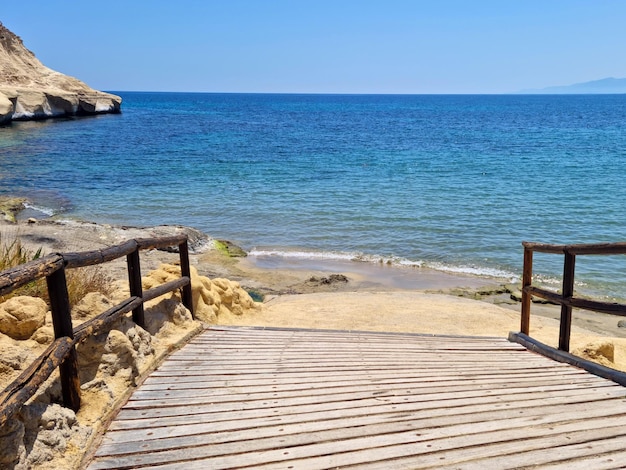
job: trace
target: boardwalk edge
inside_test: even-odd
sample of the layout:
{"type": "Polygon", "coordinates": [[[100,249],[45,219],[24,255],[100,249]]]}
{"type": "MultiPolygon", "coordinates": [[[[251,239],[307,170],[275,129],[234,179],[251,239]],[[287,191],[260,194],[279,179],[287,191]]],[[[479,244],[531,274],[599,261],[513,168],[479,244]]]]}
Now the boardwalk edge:
{"type": "Polygon", "coordinates": [[[535,352],[556,361],[569,364],[582,369],[597,376],[610,380],[623,386],[626,386],[626,373],[612,368],[601,365],[547,345],[536,340],[520,332],[510,332],[508,337],[509,341],[517,343],[525,347],[530,351],[535,352]]]}

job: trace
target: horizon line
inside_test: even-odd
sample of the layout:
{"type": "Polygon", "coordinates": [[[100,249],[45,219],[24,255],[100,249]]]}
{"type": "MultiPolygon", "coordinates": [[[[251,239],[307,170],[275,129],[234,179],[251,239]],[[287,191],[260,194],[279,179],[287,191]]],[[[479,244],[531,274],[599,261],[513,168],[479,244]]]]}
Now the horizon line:
{"type": "Polygon", "coordinates": [[[116,90],[102,89],[102,91],[109,93],[172,93],[205,94],[258,95],[322,95],[326,96],[330,95],[343,96],[509,96],[514,95],[537,96],[577,95],[581,96],[586,95],[621,95],[626,94],[626,92],[541,92],[529,92],[525,91],[509,92],[494,92],[490,93],[486,92],[476,93],[422,93],[392,92],[299,92],[255,91],[204,91],[192,90],[194,91],[170,90],[116,90]]]}

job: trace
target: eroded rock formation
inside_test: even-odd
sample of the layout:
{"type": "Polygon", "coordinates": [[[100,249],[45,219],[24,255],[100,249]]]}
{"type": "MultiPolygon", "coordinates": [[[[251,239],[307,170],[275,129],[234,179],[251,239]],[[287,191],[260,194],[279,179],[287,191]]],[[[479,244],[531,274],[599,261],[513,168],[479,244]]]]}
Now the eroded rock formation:
{"type": "MultiPolygon", "coordinates": [[[[90,336],[77,346],[81,392],[81,407],[77,414],[56,404],[62,399],[59,377],[54,374],[16,416],[0,427],[0,468],[31,469],[79,468],[79,463],[90,446],[95,436],[127,394],[136,386],[137,378],[143,376],[170,351],[203,328],[202,322],[213,322],[219,317],[253,314],[259,307],[237,282],[224,279],[212,279],[199,275],[195,268],[191,267],[192,290],[196,321],[181,302],[179,295],[170,293],[145,303],[145,329],[134,323],[129,315],[121,316],[109,329],[90,336]]],[[[52,318],[45,303],[40,299],[21,296],[12,298],[0,304],[0,348],[0,392],[40,355],[44,348],[54,340],[52,318]]],[[[77,326],[109,309],[129,296],[127,282],[121,282],[125,286],[109,298],[99,293],[89,293],[72,308],[73,326],[77,326]]],[[[180,266],[163,264],[142,279],[144,290],[168,281],[180,277],[180,266]]]]}
{"type": "Polygon", "coordinates": [[[84,115],[120,112],[121,97],[95,90],[79,80],[55,71],[43,65],[30,50],[25,47],[21,39],[0,23],[0,124],[16,120],[41,119],[73,115],[84,115]]]}
{"type": "MultiPolygon", "coordinates": [[[[238,282],[220,278],[209,279],[208,277],[199,275],[195,267],[190,266],[193,306],[196,318],[207,323],[215,323],[220,318],[231,316],[239,316],[246,312],[252,311],[258,307],[248,293],[242,288],[238,282]]],[[[156,270],[151,272],[148,276],[143,278],[143,289],[146,290],[176,279],[180,277],[180,267],[172,264],[163,264],[156,270]]],[[[177,293],[169,293],[166,297],[177,297],[177,293]]]]}

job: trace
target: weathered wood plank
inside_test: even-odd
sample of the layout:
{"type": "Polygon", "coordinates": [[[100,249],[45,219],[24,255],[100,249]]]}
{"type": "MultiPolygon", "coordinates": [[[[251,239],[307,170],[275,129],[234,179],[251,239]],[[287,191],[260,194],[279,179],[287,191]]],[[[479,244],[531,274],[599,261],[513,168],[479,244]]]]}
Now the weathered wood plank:
{"type": "MultiPolygon", "coordinates": [[[[242,433],[228,433],[235,440],[228,442],[214,442],[213,436],[209,433],[201,435],[150,440],[141,442],[142,455],[148,454],[147,459],[136,457],[138,442],[129,443],[124,447],[102,446],[100,451],[105,451],[107,457],[126,457],[135,465],[148,463],[153,464],[174,460],[184,455],[185,460],[195,459],[222,458],[240,453],[244,444],[246,451],[258,453],[271,452],[275,449],[291,449],[290,454],[309,446],[301,455],[311,458],[318,458],[333,452],[333,444],[338,441],[347,442],[352,450],[370,450],[370,458],[375,457],[378,447],[401,444],[417,444],[430,441],[435,450],[448,450],[451,441],[457,441],[455,447],[467,447],[484,445],[485,435],[496,431],[480,429],[480,423],[471,423],[478,432],[471,434],[446,434],[453,431],[447,427],[438,430],[433,439],[431,429],[421,429],[409,423],[398,422],[355,427],[348,433],[343,429],[288,435],[273,436],[268,438],[258,437],[248,434],[254,440],[246,440],[239,437],[242,433]]],[[[502,441],[513,440],[522,433],[524,429],[510,428],[506,427],[506,423],[502,423],[503,429],[493,428],[501,432],[502,441]]],[[[566,432],[554,433],[559,428],[550,428],[544,435],[553,439],[566,432]]],[[[245,462],[245,456],[239,464],[233,459],[230,464],[234,467],[245,462]]],[[[570,427],[567,433],[578,432],[583,435],[582,431],[570,427]]],[[[538,428],[540,438],[544,431],[538,428]]],[[[349,462],[341,462],[343,466],[349,462]]]]}
{"type": "MultiPolygon", "coordinates": [[[[484,446],[452,450],[441,453],[435,451],[431,454],[402,457],[393,460],[391,468],[398,469],[426,469],[435,468],[439,470],[482,470],[486,469],[513,470],[533,468],[566,470],[573,469],[596,470],[596,468],[624,468],[624,450],[613,453],[616,457],[611,466],[593,466],[594,461],[601,463],[605,456],[605,452],[624,446],[624,437],[617,428],[606,430],[599,430],[596,435],[597,439],[589,442],[588,433],[580,432],[556,436],[547,442],[542,439],[530,439],[525,442],[513,443],[509,442],[490,444],[484,446]],[[567,461],[551,465],[545,463],[557,460],[562,457],[567,461]],[[542,462],[534,465],[533,461],[542,462]],[[591,458],[592,454],[599,454],[591,458]]],[[[342,469],[387,470],[391,467],[389,461],[380,460],[372,462],[363,462],[356,465],[341,466],[342,469]]],[[[261,466],[256,468],[270,469],[273,465],[261,466]]],[[[292,461],[287,464],[292,465],[300,462],[292,461]]],[[[317,465],[306,468],[322,468],[317,465]]],[[[279,465],[272,468],[281,468],[279,465]]]]}
{"type": "Polygon", "coordinates": [[[190,284],[190,279],[187,277],[181,277],[158,286],[143,292],[142,297],[144,301],[152,300],[160,296],[181,288],[185,286],[190,284]]]}
{"type": "MultiPolygon", "coordinates": [[[[507,343],[506,339],[502,338],[476,337],[469,338],[465,337],[426,337],[418,335],[411,335],[387,334],[375,338],[367,337],[363,334],[356,333],[346,338],[340,337],[330,329],[328,334],[315,336],[320,341],[314,341],[310,336],[309,332],[298,333],[300,334],[276,332],[264,330],[268,339],[283,339],[287,338],[298,339],[298,343],[293,343],[288,347],[305,347],[321,343],[330,343],[346,347],[366,344],[371,347],[376,347],[388,349],[413,349],[420,350],[424,349],[458,347],[479,347],[483,344],[485,348],[495,347],[506,349],[519,349],[513,344],[507,343]]],[[[219,337],[207,338],[209,337],[199,338],[189,345],[192,349],[196,345],[217,344],[224,348],[230,347],[234,344],[248,342],[259,345],[276,347],[276,344],[258,338],[258,331],[252,331],[246,334],[229,334],[225,331],[223,336],[229,338],[229,342],[225,343],[219,337]]]]}
{"type": "MultiPolygon", "coordinates": [[[[247,359],[248,364],[262,363],[266,359],[274,363],[279,362],[293,363],[300,362],[310,362],[311,354],[315,354],[317,363],[332,361],[336,362],[340,359],[350,362],[363,361],[368,361],[372,363],[389,362],[399,362],[405,364],[410,361],[427,361],[431,360],[446,363],[446,358],[450,358],[449,364],[457,360],[459,365],[472,365],[488,363],[498,364],[497,361],[484,358],[484,353],[475,353],[464,351],[446,354],[439,352],[415,354],[401,352],[392,354],[379,352],[363,353],[356,351],[350,351],[346,352],[338,351],[334,354],[325,353],[320,350],[313,349],[305,351],[290,351],[289,357],[277,357],[281,351],[277,350],[261,351],[237,351],[220,354],[209,354],[204,357],[198,357],[194,359],[190,357],[175,357],[160,369],[165,370],[188,366],[201,366],[205,364],[209,364],[214,360],[221,360],[233,363],[245,364],[247,359]]],[[[493,351],[504,359],[516,359],[516,353],[510,354],[493,351]]]]}
{"type": "Polygon", "coordinates": [[[176,235],[166,236],[155,238],[141,238],[135,239],[139,248],[142,250],[155,249],[169,249],[173,252],[175,252],[179,245],[189,240],[186,234],[176,235]]]}
{"type": "MultiPolygon", "coordinates": [[[[211,375],[211,369],[203,370],[204,374],[186,375],[162,375],[153,376],[151,381],[145,386],[145,390],[156,390],[171,387],[171,389],[207,388],[222,387],[224,383],[232,387],[244,387],[248,388],[269,383],[298,384],[306,385],[321,382],[333,382],[349,384],[362,381],[388,383],[393,383],[405,381],[412,382],[446,381],[451,380],[457,381],[487,379],[491,377],[495,379],[502,378],[503,374],[493,374],[473,368],[464,369],[460,368],[428,369],[415,369],[413,373],[408,369],[395,369],[391,370],[379,369],[372,370],[365,377],[362,372],[355,368],[352,372],[325,374],[326,380],[319,376],[308,376],[300,372],[250,374],[250,377],[217,375],[211,375]],[[210,378],[203,381],[201,377],[210,378]]],[[[574,368],[566,369],[551,368],[544,370],[535,368],[529,369],[517,369],[505,368],[506,375],[513,378],[531,377],[536,378],[555,376],[588,377],[588,374],[574,368]]]]}
{"type": "Polygon", "coordinates": [[[441,351],[430,336],[428,347],[421,347],[422,337],[410,335],[377,335],[372,343],[360,342],[346,332],[321,332],[319,343],[315,332],[232,329],[207,332],[171,358],[138,389],[111,425],[89,469],[146,467],[163,468],[344,468],[426,468],[447,465],[453,468],[484,464],[483,468],[500,468],[497,464],[510,461],[511,455],[524,454],[541,465],[584,459],[603,465],[611,458],[621,458],[626,430],[626,395],[624,387],[564,364],[558,364],[521,348],[501,348],[491,338],[482,354],[476,341],[464,350],[458,338],[452,346],[441,338],[441,351]]]}
{"type": "Polygon", "coordinates": [[[445,387],[434,390],[416,390],[415,394],[411,392],[400,395],[390,394],[381,389],[367,390],[362,391],[354,390],[347,392],[327,393],[319,395],[275,397],[271,398],[253,398],[249,400],[230,399],[218,400],[214,397],[179,398],[148,400],[129,400],[128,407],[134,409],[179,406],[196,406],[210,404],[218,411],[229,411],[239,409],[255,409],[270,408],[277,405],[277,400],[280,399],[280,406],[288,407],[320,403],[352,401],[362,399],[375,398],[399,401],[410,401],[417,400],[424,401],[450,399],[462,396],[479,396],[501,394],[514,392],[523,393],[531,393],[536,390],[544,389],[548,386],[558,387],[560,390],[579,387],[588,387],[589,383],[562,385],[560,380],[556,379],[550,382],[530,384],[522,386],[499,384],[501,388],[489,387],[475,387],[471,386],[445,391],[450,388],[445,387]]]}
{"type": "Polygon", "coordinates": [[[587,360],[573,355],[568,352],[556,349],[548,346],[538,341],[523,334],[510,332],[509,339],[524,345],[530,350],[537,352],[545,356],[560,362],[570,364],[585,370],[597,376],[605,378],[622,385],[626,387],[626,372],[619,371],[587,360]]]}
{"type": "Polygon", "coordinates": [[[499,396],[449,400],[441,403],[433,402],[407,402],[399,404],[380,402],[374,407],[362,402],[361,406],[321,409],[315,410],[310,407],[291,409],[276,413],[271,409],[264,414],[254,410],[227,413],[197,412],[190,414],[178,414],[167,416],[125,418],[120,416],[111,424],[109,430],[140,429],[184,425],[210,422],[214,431],[238,429],[244,426],[252,428],[277,423],[290,423],[361,416],[371,414],[390,415],[394,416],[419,412],[421,416],[444,416],[484,412],[505,407],[510,410],[522,409],[526,407],[534,408],[582,403],[586,406],[599,406],[610,405],[614,399],[623,397],[621,393],[603,394],[600,390],[592,389],[590,390],[573,390],[562,392],[557,395],[550,391],[529,395],[524,393],[508,396],[505,402],[499,396]]]}
{"type": "MultiPolygon", "coordinates": [[[[384,352],[375,350],[362,352],[361,348],[345,351],[338,348],[334,351],[325,350],[319,347],[302,350],[290,349],[290,356],[282,360],[296,360],[308,357],[310,360],[310,354],[315,353],[318,360],[346,357],[356,357],[373,360],[417,358],[444,358],[448,356],[461,359],[467,362],[485,359],[485,351],[473,350],[437,351],[409,352],[405,351],[384,352]]],[[[228,360],[245,359],[247,355],[252,360],[256,357],[260,359],[274,355],[280,350],[274,348],[263,350],[258,348],[256,349],[226,351],[218,353],[214,352],[203,358],[179,355],[171,358],[170,364],[189,362],[200,362],[217,358],[228,360]]],[[[516,352],[505,352],[501,350],[494,350],[504,357],[516,357],[516,352]]],[[[334,347],[330,344],[328,348],[334,347]]]]}
{"type": "MultiPolygon", "coordinates": [[[[403,381],[412,382],[427,382],[436,381],[439,376],[445,382],[447,377],[454,377],[454,370],[447,374],[442,373],[435,376],[426,372],[421,371],[412,376],[405,371],[391,371],[377,370],[365,374],[357,374],[358,371],[331,374],[308,377],[296,373],[286,374],[255,374],[254,378],[242,378],[242,376],[208,376],[192,375],[179,377],[175,376],[157,376],[146,386],[146,390],[173,389],[213,388],[226,387],[246,387],[251,388],[259,386],[290,385],[296,387],[314,386],[327,382],[335,384],[345,383],[346,385],[365,381],[373,383],[398,383],[403,381]],[[281,377],[281,375],[288,375],[288,377],[281,377]]],[[[564,374],[554,370],[543,373],[538,377],[548,376],[556,374],[578,376],[578,373],[564,374]]],[[[472,378],[472,374],[457,374],[457,380],[461,381],[465,378],[472,378]]],[[[516,377],[518,373],[510,373],[511,377],[516,377]]]]}
{"type": "Polygon", "coordinates": [[[575,404],[571,403],[551,406],[502,407],[497,409],[491,407],[478,411],[475,407],[472,413],[446,414],[440,415],[434,409],[429,414],[419,409],[401,413],[372,413],[350,416],[345,413],[339,413],[334,417],[322,416],[315,420],[305,419],[294,423],[276,422],[253,426],[246,422],[232,423],[238,427],[229,430],[216,431],[211,422],[154,428],[143,430],[110,431],[105,438],[99,452],[106,456],[121,453],[134,453],[136,447],[133,442],[158,440],[164,446],[179,447],[163,440],[187,436],[191,437],[189,442],[202,438],[205,443],[219,443],[250,439],[257,439],[295,434],[316,432],[319,439],[322,431],[339,430],[350,436],[378,434],[404,430],[409,426],[419,429],[465,424],[491,422],[502,420],[545,416],[547,411],[561,421],[590,417],[623,415],[626,411],[626,402],[603,411],[600,415],[589,409],[589,402],[575,404]]]}
{"type": "Polygon", "coordinates": [[[114,260],[127,255],[137,249],[137,244],[135,240],[129,240],[121,244],[94,251],[71,253],[65,253],[63,256],[67,268],[73,268],[90,266],[100,264],[114,260]]]}
{"type": "MultiPolygon", "coordinates": [[[[279,388],[275,386],[270,386],[265,390],[242,390],[231,387],[214,389],[168,390],[151,391],[142,389],[135,392],[129,401],[129,406],[140,406],[144,402],[153,402],[153,406],[165,405],[185,399],[187,404],[209,397],[212,403],[245,400],[268,400],[278,396],[282,399],[301,397],[307,397],[311,398],[321,396],[325,398],[339,394],[371,394],[403,396],[429,393],[452,392],[462,392],[478,388],[487,388],[494,391],[496,387],[507,388],[512,386],[510,378],[495,378],[491,377],[483,379],[465,379],[461,381],[451,378],[439,381],[403,381],[399,383],[349,385],[332,387],[321,384],[316,387],[279,388]]],[[[568,378],[567,374],[557,376],[531,377],[515,377],[515,386],[532,386],[556,384],[568,378]]],[[[581,377],[573,374],[570,379],[574,380],[581,377]]]]}
{"type": "MultiPolygon", "coordinates": [[[[599,440],[555,447],[548,452],[544,449],[520,452],[513,456],[509,455],[485,458],[463,463],[463,470],[483,470],[487,468],[508,469],[519,468],[521,463],[526,467],[540,465],[542,470],[590,470],[613,469],[626,466],[626,436],[622,435],[599,440]]],[[[398,462],[398,468],[410,468],[416,464],[415,460],[412,461],[398,462]]],[[[455,466],[442,466],[439,470],[451,470],[459,467],[455,466]]],[[[374,470],[366,466],[362,467],[367,470],[374,470]]]]}
{"type": "MultiPolygon", "coordinates": [[[[450,370],[438,373],[420,370],[413,376],[405,369],[381,370],[377,369],[364,373],[357,370],[338,372],[332,371],[324,374],[312,375],[293,372],[253,374],[245,375],[203,375],[167,376],[161,375],[154,377],[147,389],[166,387],[174,382],[176,386],[193,388],[198,387],[219,387],[223,386],[242,387],[250,387],[268,385],[290,384],[307,386],[325,382],[343,381],[351,383],[365,380],[374,383],[400,382],[405,380],[409,382],[421,380],[425,383],[435,381],[440,377],[443,382],[456,373],[459,381],[472,377],[471,373],[465,374],[461,371],[450,370]]],[[[579,376],[578,372],[567,374],[557,370],[550,369],[546,374],[542,373],[539,377],[554,375],[566,375],[579,376]]],[[[511,377],[518,376],[518,371],[513,373],[504,372],[511,377]]],[[[598,380],[597,384],[606,383],[598,380]]]]}
{"type": "MultiPolygon", "coordinates": [[[[493,369],[500,370],[544,370],[545,368],[556,369],[564,367],[557,362],[547,365],[544,359],[534,355],[521,364],[517,361],[504,361],[500,363],[493,361],[477,361],[465,364],[452,362],[439,361],[434,365],[429,362],[406,361],[403,368],[396,368],[394,373],[402,373],[403,370],[409,374],[413,371],[426,372],[435,370],[450,371],[460,371],[489,370],[493,369]],[[498,367],[488,367],[493,365],[498,367]]],[[[184,376],[192,376],[194,366],[190,364],[185,366],[178,367],[172,367],[168,365],[167,367],[163,366],[156,370],[151,377],[184,376]]],[[[232,375],[225,370],[213,370],[211,371],[203,370],[195,375],[205,376],[209,372],[216,377],[226,377],[232,375]]],[[[300,373],[296,370],[288,372],[293,376],[300,373]]],[[[259,373],[255,376],[260,377],[263,375],[259,373]]],[[[383,370],[377,373],[384,373],[387,371],[383,370]]]]}
{"type": "MultiPolygon", "coordinates": [[[[311,367],[292,368],[292,371],[288,371],[286,367],[280,367],[268,365],[264,366],[260,365],[254,366],[243,364],[239,368],[234,364],[225,365],[221,372],[224,375],[283,373],[290,372],[297,373],[300,371],[313,372],[316,370],[321,370],[325,373],[330,372],[340,372],[361,371],[366,369],[373,372],[378,371],[405,370],[407,366],[406,360],[401,363],[393,362],[378,364],[367,364],[357,362],[332,364],[325,366],[321,365],[315,368],[311,367]]],[[[198,374],[191,365],[188,369],[170,368],[161,368],[154,373],[155,376],[193,376],[198,374]]],[[[421,370],[438,369],[440,363],[442,367],[446,364],[441,361],[436,361],[433,360],[420,366],[421,370]]],[[[496,367],[497,363],[485,362],[482,366],[486,368],[496,367]]],[[[457,367],[463,365],[455,362],[457,367]]]]}
{"type": "MultiPolygon", "coordinates": [[[[453,342],[445,342],[420,345],[409,344],[389,345],[382,342],[356,342],[352,343],[340,342],[331,339],[327,341],[321,339],[315,342],[294,337],[299,342],[289,345],[289,350],[325,350],[319,346],[333,346],[340,350],[353,350],[358,349],[365,353],[369,351],[395,351],[436,352],[457,350],[462,351],[468,350],[473,351],[497,350],[508,351],[520,351],[520,347],[513,343],[497,342],[485,342],[484,346],[479,343],[453,342]]],[[[256,342],[251,338],[243,337],[231,338],[227,344],[218,341],[197,343],[191,344],[189,349],[179,352],[176,356],[203,349],[207,345],[211,345],[217,350],[236,350],[242,348],[250,350],[264,349],[273,350],[278,349],[279,345],[266,342],[256,342]]],[[[277,336],[272,339],[285,341],[284,337],[277,336]]],[[[408,342],[412,338],[407,338],[408,342]]]]}
{"type": "Polygon", "coordinates": [[[616,438],[611,438],[595,443],[592,447],[587,443],[579,444],[562,449],[559,449],[559,457],[570,457],[557,463],[549,464],[542,464],[542,470],[609,470],[622,469],[626,468],[626,440],[623,436],[616,438]],[[595,453],[601,455],[591,455],[595,453]]]}
{"type": "MultiPolygon", "coordinates": [[[[405,377],[386,376],[382,378],[365,378],[361,375],[351,380],[334,380],[329,378],[321,377],[314,381],[283,380],[280,387],[280,391],[299,390],[308,390],[320,388],[328,388],[366,385],[374,383],[381,385],[406,384],[429,384],[433,382],[454,382],[475,383],[479,381],[510,382],[511,380],[498,375],[494,375],[474,373],[440,373],[436,375],[425,373],[416,373],[415,376],[405,377]]],[[[147,398],[151,394],[168,392],[172,393],[197,393],[218,394],[228,387],[229,393],[252,393],[273,392],[278,388],[277,381],[269,381],[255,382],[247,381],[243,383],[238,381],[218,380],[211,380],[185,382],[153,381],[146,383],[133,395],[133,399],[141,397],[147,398]]],[[[522,380],[529,379],[552,378],[556,376],[563,377],[568,376],[573,379],[580,377],[585,373],[576,370],[558,371],[552,370],[548,371],[528,371],[521,373],[510,373],[511,378],[522,380]]]]}
{"type": "MultiPolygon", "coordinates": [[[[356,400],[341,403],[335,402],[319,403],[299,406],[297,413],[327,413],[338,409],[349,410],[355,413],[367,413],[375,409],[392,412],[402,412],[417,409],[436,409],[444,407],[451,408],[476,404],[488,404],[495,407],[506,406],[506,403],[524,399],[533,400],[536,407],[541,399],[553,402],[555,396],[574,397],[595,394],[598,400],[607,398],[620,399],[624,396],[623,390],[613,388],[585,389],[575,389],[565,390],[561,387],[543,387],[533,392],[527,389],[519,390],[509,394],[488,395],[477,393],[455,398],[445,397],[445,401],[437,401],[437,396],[433,395],[432,400],[418,397],[412,400],[383,400],[375,398],[356,400]]],[[[185,416],[204,415],[213,422],[229,419],[243,419],[266,416],[281,419],[296,412],[292,407],[259,408],[238,406],[238,409],[217,409],[210,404],[191,407],[183,406],[160,408],[122,409],[118,415],[117,420],[163,419],[168,417],[178,419],[185,416]]]]}
{"type": "Polygon", "coordinates": [[[24,285],[35,280],[48,276],[64,266],[63,258],[58,254],[51,254],[41,258],[37,259],[7,270],[0,272],[0,295],[4,295],[11,292],[24,285]]]}
{"type": "MultiPolygon", "coordinates": [[[[315,435],[306,434],[291,442],[280,442],[283,438],[279,437],[273,443],[260,440],[235,442],[173,449],[138,453],[122,456],[110,456],[98,460],[90,469],[111,468],[120,461],[130,466],[139,466],[175,462],[180,467],[183,461],[185,469],[218,468],[237,468],[247,466],[258,468],[285,468],[283,463],[278,464],[274,462],[287,462],[295,468],[332,468],[412,455],[420,455],[420,467],[456,463],[503,453],[518,452],[530,448],[549,448],[557,444],[568,444],[622,435],[624,431],[622,417],[597,419],[584,422],[567,423],[560,426],[547,426],[554,423],[549,419],[520,419],[513,423],[509,419],[492,423],[485,423],[478,429],[475,423],[429,430],[414,428],[407,431],[350,438],[338,437],[332,440],[315,439],[315,435]],[[310,459],[306,466],[298,464],[300,459],[310,459]],[[340,448],[336,439],[342,439],[340,448]],[[495,441],[496,450],[491,447],[495,441]]],[[[331,432],[322,439],[331,438],[331,432]]]]}
{"type": "Polygon", "coordinates": [[[129,312],[142,303],[142,299],[135,297],[131,297],[93,318],[83,323],[74,329],[74,336],[77,344],[83,341],[89,336],[106,330],[123,315],[129,312]]]}
{"type": "MultiPolygon", "coordinates": [[[[486,369],[490,366],[497,366],[497,361],[488,361],[464,360],[467,356],[451,357],[448,363],[444,356],[438,357],[408,358],[392,360],[375,360],[369,361],[365,359],[357,360],[351,359],[342,361],[321,359],[315,362],[280,360],[256,361],[252,358],[247,364],[244,360],[223,360],[220,364],[227,364],[232,367],[236,366],[246,370],[255,370],[257,365],[259,372],[270,370],[278,365],[293,365],[308,366],[307,368],[319,368],[329,364],[346,371],[350,367],[365,365],[374,368],[383,365],[399,369],[406,369],[412,362],[417,370],[426,370],[439,369],[452,363],[458,368],[465,368],[476,367],[480,362],[486,369]]],[[[206,369],[211,370],[214,363],[210,361],[200,361],[196,363],[190,362],[179,365],[172,363],[158,369],[157,375],[187,375],[191,371],[206,369]]],[[[221,374],[227,374],[229,370],[222,370],[221,374]]],[[[539,361],[528,365],[539,365],[539,361]]]]}

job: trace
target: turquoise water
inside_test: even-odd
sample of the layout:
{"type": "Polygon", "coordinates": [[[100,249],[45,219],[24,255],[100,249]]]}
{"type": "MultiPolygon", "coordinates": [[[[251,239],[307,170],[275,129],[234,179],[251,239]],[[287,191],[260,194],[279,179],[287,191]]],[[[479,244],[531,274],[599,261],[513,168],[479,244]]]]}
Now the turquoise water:
{"type": "MultiPolygon", "coordinates": [[[[522,240],[561,243],[626,241],[626,184],[626,95],[466,95],[424,96],[119,93],[123,98],[123,114],[14,124],[0,129],[0,194],[26,194],[38,208],[61,216],[128,225],[179,224],[194,226],[214,236],[231,240],[258,255],[362,260],[510,278],[521,276],[522,240]]],[[[605,296],[626,297],[626,257],[577,259],[578,289],[605,296]]],[[[537,256],[535,269],[546,284],[556,282],[563,267],[560,256],[537,256]]]]}

